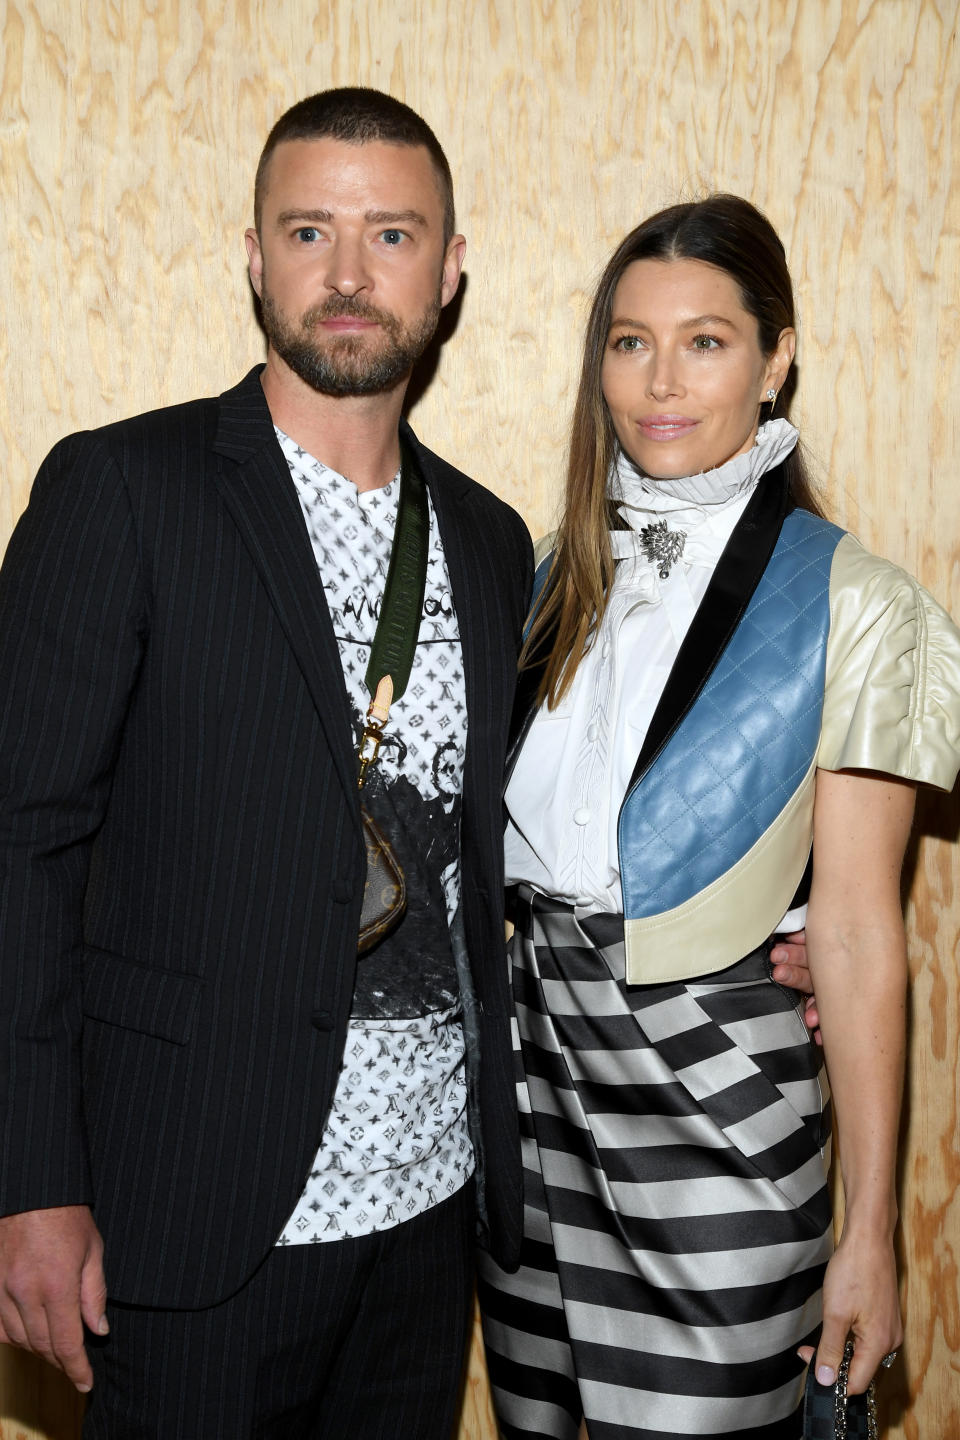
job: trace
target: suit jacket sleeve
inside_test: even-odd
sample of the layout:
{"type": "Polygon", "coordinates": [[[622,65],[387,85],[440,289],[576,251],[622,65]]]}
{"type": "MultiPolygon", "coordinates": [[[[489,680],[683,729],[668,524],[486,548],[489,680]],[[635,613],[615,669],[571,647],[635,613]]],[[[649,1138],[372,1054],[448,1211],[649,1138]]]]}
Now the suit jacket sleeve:
{"type": "Polygon", "coordinates": [[[133,517],[119,468],[96,435],[77,435],[59,443],[43,465],[0,572],[0,1096],[0,1214],[91,1200],[79,1078],[82,1002],[79,967],[84,899],[92,844],[104,815],[125,715],[145,643],[147,622],[133,517]]]}

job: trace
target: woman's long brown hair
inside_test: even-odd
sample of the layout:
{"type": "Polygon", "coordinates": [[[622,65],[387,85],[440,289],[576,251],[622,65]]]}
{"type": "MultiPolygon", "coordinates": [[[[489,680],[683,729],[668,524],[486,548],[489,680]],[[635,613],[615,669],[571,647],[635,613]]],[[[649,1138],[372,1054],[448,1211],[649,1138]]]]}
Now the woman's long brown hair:
{"type": "MultiPolygon", "coordinates": [[[[521,669],[541,662],[549,645],[546,664],[537,699],[554,707],[570,687],[581,659],[589,650],[605,611],[615,569],[608,532],[621,526],[616,497],[608,495],[608,480],[618,445],[601,387],[601,367],[608,336],[614,291],[628,266],[640,259],[696,259],[725,271],[738,287],[744,308],[757,319],[760,348],[765,357],[773,353],[783,328],[796,328],[793,291],[783,247],[770,222],[751,203],[731,194],[714,194],[700,201],[672,206],[647,219],[623,240],[611,258],[599,282],[587,326],[579,385],[573,414],[563,516],[556,535],[553,561],[520,657],[521,669]]],[[[812,492],[799,444],[784,462],[793,505],[823,514],[812,492]]],[[[796,382],[792,368],[785,384],[764,418],[786,413],[796,382]]]]}

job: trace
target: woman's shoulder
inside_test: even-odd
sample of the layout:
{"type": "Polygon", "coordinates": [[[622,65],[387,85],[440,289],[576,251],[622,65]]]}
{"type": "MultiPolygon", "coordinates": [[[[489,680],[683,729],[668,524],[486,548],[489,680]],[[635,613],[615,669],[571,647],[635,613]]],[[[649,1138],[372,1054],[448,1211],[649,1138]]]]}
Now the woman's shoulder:
{"type": "Polygon", "coordinates": [[[929,593],[910,573],[892,561],[869,551],[856,536],[844,531],[835,551],[833,570],[831,576],[831,593],[837,596],[853,594],[880,607],[897,601],[922,606],[929,604],[941,608],[929,593]]]}
{"type": "Polygon", "coordinates": [[[869,552],[853,535],[844,534],[834,552],[830,577],[830,617],[823,732],[819,762],[826,769],[869,768],[951,789],[960,763],[960,632],[947,612],[915,578],[895,563],[869,552]]]}
{"type": "Polygon", "coordinates": [[[831,646],[838,656],[850,648],[885,643],[912,653],[916,665],[936,665],[950,673],[960,673],[960,631],[949,613],[914,576],[893,561],[869,552],[855,536],[845,532],[834,552],[830,576],[831,646]]]}

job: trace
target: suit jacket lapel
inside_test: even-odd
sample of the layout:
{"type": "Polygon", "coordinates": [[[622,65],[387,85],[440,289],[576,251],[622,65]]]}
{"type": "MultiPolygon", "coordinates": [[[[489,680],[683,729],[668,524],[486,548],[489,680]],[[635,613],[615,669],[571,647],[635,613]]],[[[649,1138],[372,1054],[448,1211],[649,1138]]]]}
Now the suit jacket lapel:
{"type": "Polygon", "coordinates": [[[475,800],[482,769],[490,763],[470,741],[469,718],[478,716],[484,703],[485,690],[490,688],[491,647],[502,645],[505,652],[513,643],[513,637],[496,631],[496,617],[499,612],[489,593],[490,575],[478,563],[476,549],[471,543],[473,503],[470,487],[462,482],[454,469],[446,466],[442,478],[438,477],[434,458],[420,443],[404,420],[400,429],[404,440],[416,454],[435,510],[456,611],[463,663],[468,724],[468,738],[464,777],[464,797],[475,800]]]}
{"type": "Polygon", "coordinates": [[[339,651],[311,545],[296,492],[274,434],[273,425],[256,368],[237,387],[220,397],[219,425],[212,449],[232,463],[215,468],[217,485],[256,566],[305,679],[327,737],[335,770],[349,800],[355,804],[358,796],[350,714],[339,651]]]}
{"type": "Polygon", "coordinates": [[[629,793],[651,764],[698,697],[742,617],[768,563],[790,505],[787,481],[780,465],[761,480],[720,557],[705,594],[685,636],[649,726],[628,787],[629,793]]]}

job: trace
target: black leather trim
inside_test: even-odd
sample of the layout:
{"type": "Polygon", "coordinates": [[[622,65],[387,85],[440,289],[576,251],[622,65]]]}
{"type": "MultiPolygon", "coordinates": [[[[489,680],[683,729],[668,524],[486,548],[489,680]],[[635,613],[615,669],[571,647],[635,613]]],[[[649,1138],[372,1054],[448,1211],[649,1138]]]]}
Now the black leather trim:
{"type": "MultiPolygon", "coordinates": [[[[629,793],[685,716],[705,684],[744,613],[770,559],[785,518],[793,507],[782,465],[774,468],[758,485],[719,560],[710,583],[679,652],[653,716],[628,786],[629,793]]],[[[520,671],[511,720],[504,778],[504,792],[536,712],[536,695],[542,681],[556,632],[556,624],[542,637],[535,663],[520,671]]]]}
{"type": "Polygon", "coordinates": [[[649,726],[627,789],[627,797],[643,776],[691,708],[727,646],[754,593],[773,552],[785,518],[792,506],[782,465],[773,469],[757,486],[741,518],[723,550],[705,594],[681,646],[649,726]]]}

